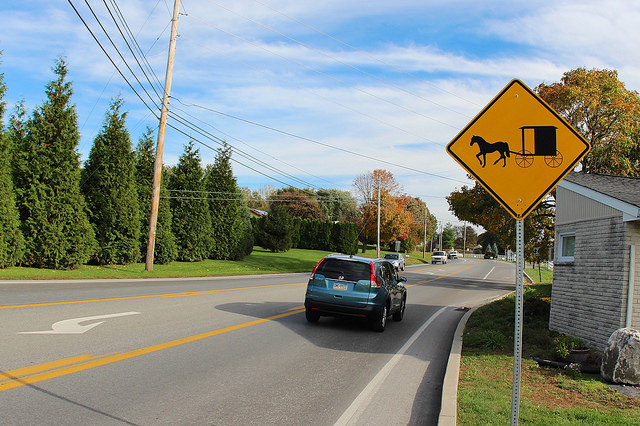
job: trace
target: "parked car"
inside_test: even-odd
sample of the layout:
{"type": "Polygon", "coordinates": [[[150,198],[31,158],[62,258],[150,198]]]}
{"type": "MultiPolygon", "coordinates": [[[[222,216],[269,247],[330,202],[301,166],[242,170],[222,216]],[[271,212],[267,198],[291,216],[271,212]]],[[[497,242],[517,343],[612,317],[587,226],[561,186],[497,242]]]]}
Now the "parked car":
{"type": "Polygon", "coordinates": [[[440,263],[445,264],[447,263],[447,254],[443,251],[434,251],[432,254],[432,264],[434,264],[438,262],[442,262],[440,263]]]}
{"type": "Polygon", "coordinates": [[[449,259],[457,259],[458,257],[458,252],[455,250],[450,250],[447,255],[449,259]]]}
{"type": "Polygon", "coordinates": [[[398,253],[389,253],[385,254],[384,259],[388,260],[394,267],[398,272],[400,270],[403,271],[405,270],[405,260],[402,254],[398,253]]]}
{"type": "Polygon", "coordinates": [[[370,322],[372,329],[379,332],[384,331],[388,317],[391,315],[394,321],[402,321],[406,307],[407,293],[404,283],[406,278],[397,275],[397,271],[389,261],[384,259],[373,259],[355,256],[343,255],[329,255],[321,260],[314,269],[309,279],[305,298],[306,320],[312,323],[317,322],[321,316],[345,316],[367,318],[370,322]]]}

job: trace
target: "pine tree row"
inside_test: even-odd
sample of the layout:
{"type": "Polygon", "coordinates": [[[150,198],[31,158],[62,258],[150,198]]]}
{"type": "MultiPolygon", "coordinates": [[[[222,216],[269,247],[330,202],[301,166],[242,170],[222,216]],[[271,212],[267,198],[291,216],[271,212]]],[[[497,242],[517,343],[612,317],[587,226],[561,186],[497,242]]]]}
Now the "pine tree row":
{"type": "Polygon", "coordinates": [[[330,251],[348,254],[356,254],[358,247],[358,237],[356,224],[352,222],[333,222],[325,220],[310,219],[292,216],[286,208],[280,204],[277,204],[270,209],[269,215],[254,219],[254,233],[256,237],[256,243],[262,247],[275,252],[285,252],[292,248],[330,251]]]}
{"type": "MultiPolygon", "coordinates": [[[[80,137],[75,109],[71,102],[72,86],[66,79],[67,65],[59,58],[53,69],[57,78],[46,86],[46,101],[28,117],[22,104],[18,105],[9,119],[7,130],[2,125],[6,105],[3,100],[6,89],[4,75],[0,73],[0,268],[19,265],[58,269],[74,268],[82,264],[124,264],[142,261],[146,254],[149,212],[155,152],[151,129],[147,129],[134,152],[125,124],[127,114],[123,110],[123,101],[119,97],[113,100],[83,168],[76,150],[80,137]]],[[[219,150],[214,165],[202,169],[199,153],[190,141],[176,167],[164,169],[162,196],[159,208],[154,259],[156,263],[167,263],[173,260],[198,261],[209,258],[220,259],[241,259],[253,249],[253,237],[248,209],[244,203],[230,164],[231,151],[228,145],[219,150]],[[210,196],[201,194],[227,194],[227,196],[210,196]]]]}

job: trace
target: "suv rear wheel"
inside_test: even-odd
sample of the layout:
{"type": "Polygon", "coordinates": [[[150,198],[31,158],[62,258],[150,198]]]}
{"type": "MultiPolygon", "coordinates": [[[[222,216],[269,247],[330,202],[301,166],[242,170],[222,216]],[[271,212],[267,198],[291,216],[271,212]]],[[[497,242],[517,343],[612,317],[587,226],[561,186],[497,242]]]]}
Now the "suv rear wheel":
{"type": "Polygon", "coordinates": [[[373,320],[372,325],[372,329],[375,331],[379,332],[383,332],[385,328],[386,324],[386,320],[388,315],[388,309],[386,305],[386,303],[383,307],[383,309],[382,314],[373,320]]]}
{"type": "Polygon", "coordinates": [[[319,313],[311,309],[307,308],[305,312],[306,318],[308,322],[313,323],[318,322],[318,321],[320,317],[319,313]]]}

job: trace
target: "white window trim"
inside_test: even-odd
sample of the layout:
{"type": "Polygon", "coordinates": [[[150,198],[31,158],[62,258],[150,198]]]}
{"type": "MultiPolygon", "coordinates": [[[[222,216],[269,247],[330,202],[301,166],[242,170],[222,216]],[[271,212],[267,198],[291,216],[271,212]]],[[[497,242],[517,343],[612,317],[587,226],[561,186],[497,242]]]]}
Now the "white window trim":
{"type": "MultiPolygon", "coordinates": [[[[574,262],[575,258],[574,256],[562,256],[563,251],[564,239],[568,237],[576,236],[575,230],[571,232],[563,232],[558,234],[558,243],[557,262],[564,263],[574,262]]],[[[574,254],[575,252],[575,246],[574,248],[574,254]]]]}

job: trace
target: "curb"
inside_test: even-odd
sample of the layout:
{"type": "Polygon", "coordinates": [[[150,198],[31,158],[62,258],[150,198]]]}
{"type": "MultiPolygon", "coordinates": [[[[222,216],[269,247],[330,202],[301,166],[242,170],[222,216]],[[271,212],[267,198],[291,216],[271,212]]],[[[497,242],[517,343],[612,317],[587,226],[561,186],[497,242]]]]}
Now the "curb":
{"type": "Polygon", "coordinates": [[[464,329],[469,318],[480,306],[476,306],[465,313],[463,317],[460,321],[455,331],[451,349],[444,378],[442,392],[441,408],[438,421],[438,425],[447,426],[451,425],[455,426],[457,418],[457,394],[460,366],[460,362],[464,329]]]}
{"type": "Polygon", "coordinates": [[[455,426],[457,419],[457,396],[460,366],[461,353],[463,342],[463,335],[466,324],[471,315],[479,308],[483,306],[506,297],[512,293],[508,293],[500,296],[487,299],[481,302],[466,312],[460,321],[454,333],[452,344],[443,382],[441,408],[438,421],[438,425],[447,426],[455,426]]]}

